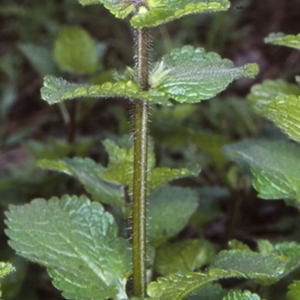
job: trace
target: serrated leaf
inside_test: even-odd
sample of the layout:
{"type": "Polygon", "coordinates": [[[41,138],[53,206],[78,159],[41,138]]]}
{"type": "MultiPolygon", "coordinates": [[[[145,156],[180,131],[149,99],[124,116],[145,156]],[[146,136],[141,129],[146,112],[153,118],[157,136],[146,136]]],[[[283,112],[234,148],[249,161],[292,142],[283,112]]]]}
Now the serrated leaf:
{"type": "Polygon", "coordinates": [[[258,282],[262,284],[269,284],[274,281],[278,280],[279,277],[283,274],[285,265],[283,260],[276,254],[272,253],[265,255],[260,253],[244,250],[222,250],[216,257],[214,261],[210,266],[210,270],[214,272],[219,271],[225,270],[230,272],[233,271],[240,274],[240,277],[246,277],[250,279],[254,279],[258,282]]]}
{"type": "Polygon", "coordinates": [[[262,82],[264,83],[254,85],[251,89],[251,93],[247,97],[250,102],[252,107],[256,113],[262,114],[264,115],[263,107],[273,101],[274,101],[277,96],[287,96],[293,94],[299,96],[300,94],[300,89],[297,85],[288,83],[284,81],[279,79],[280,80],[266,80],[262,82]]]}
{"type": "Polygon", "coordinates": [[[300,34],[296,35],[287,35],[283,33],[271,33],[266,39],[265,37],[265,42],[268,43],[272,44],[285,46],[293,48],[300,50],[300,34]]]}
{"type": "Polygon", "coordinates": [[[300,281],[293,281],[293,283],[289,285],[289,290],[287,294],[287,300],[299,300],[300,298],[300,281]]]}
{"type": "Polygon", "coordinates": [[[164,276],[180,271],[187,271],[185,272],[193,271],[200,268],[204,265],[209,263],[213,259],[214,255],[214,249],[212,245],[208,242],[204,240],[200,240],[190,240],[181,242],[171,243],[166,243],[157,248],[155,257],[154,266],[154,270],[159,274],[164,276]]]}
{"type": "Polygon", "coordinates": [[[65,195],[60,199],[54,197],[47,201],[43,199],[37,199],[23,206],[15,206],[11,205],[6,213],[7,218],[6,223],[9,229],[5,231],[10,239],[9,244],[20,255],[47,268],[55,286],[63,292],[63,296],[69,299],[93,299],[98,300],[116,296],[117,294],[126,298],[125,286],[126,280],[131,272],[129,242],[122,238],[118,237],[118,228],[111,214],[104,212],[103,206],[96,202],[91,203],[84,195],[79,198],[65,195]]]}
{"type": "Polygon", "coordinates": [[[83,29],[79,27],[72,27],[66,26],[62,27],[57,38],[54,43],[53,54],[55,60],[62,71],[66,71],[77,75],[82,74],[91,74],[95,73],[98,67],[98,57],[97,52],[96,41],[92,38],[88,32],[83,29]]]}
{"type": "Polygon", "coordinates": [[[139,85],[135,82],[131,80],[127,81],[107,82],[101,85],[79,84],[69,82],[63,79],[52,76],[46,76],[44,79],[44,85],[41,91],[42,99],[46,101],[50,104],[53,104],[61,102],[65,100],[83,97],[109,98],[114,97],[119,97],[134,100],[143,100],[168,106],[170,103],[164,93],[155,90],[147,92],[139,91],[139,85]]]}
{"type": "Polygon", "coordinates": [[[88,158],[83,159],[78,157],[76,158],[66,158],[62,160],[49,160],[45,159],[37,161],[40,168],[55,171],[62,172],[71,176],[75,178],[84,185],[85,189],[92,195],[93,199],[100,202],[109,204],[120,207],[125,205],[123,186],[116,184],[104,180],[101,176],[104,169],[101,165],[97,164],[92,160],[88,158]]]}
{"type": "Polygon", "coordinates": [[[179,273],[171,274],[166,277],[159,277],[156,282],[151,282],[147,288],[147,292],[151,299],[160,300],[182,300],[193,292],[206,285],[216,280],[223,278],[237,277],[239,274],[235,272],[225,271],[221,272],[217,271],[215,272],[211,272],[211,274],[197,273],[187,272],[189,273],[179,273]]]}
{"type": "Polygon", "coordinates": [[[229,291],[229,293],[222,299],[225,300],[260,300],[261,298],[256,294],[252,293],[249,291],[229,291]]]}
{"type": "Polygon", "coordinates": [[[150,84],[152,88],[160,92],[165,93],[168,98],[171,98],[181,103],[195,103],[215,96],[222,91],[235,79],[242,77],[253,77],[258,71],[257,65],[253,64],[249,64],[242,67],[235,67],[232,61],[226,59],[222,59],[217,53],[206,53],[203,48],[197,48],[195,49],[191,46],[184,46],[183,48],[174,50],[162,58],[161,62],[157,64],[150,76],[150,84]]]}
{"type": "Polygon", "coordinates": [[[157,189],[152,193],[150,195],[148,199],[148,212],[147,214],[148,218],[147,222],[148,230],[148,239],[155,248],[171,237],[177,234],[185,227],[188,222],[190,217],[194,213],[198,206],[198,200],[197,193],[191,189],[178,187],[172,187],[168,185],[164,185],[157,189]]]}
{"type": "Polygon", "coordinates": [[[295,199],[300,200],[300,174],[299,170],[300,154],[299,147],[293,143],[280,141],[248,140],[223,147],[226,154],[233,159],[237,158],[246,161],[251,166],[251,170],[254,177],[253,184],[254,188],[259,192],[258,197],[265,199],[295,199]]]}
{"type": "Polygon", "coordinates": [[[266,117],[272,121],[281,129],[292,139],[300,143],[300,96],[290,95],[288,96],[279,96],[275,98],[275,100],[264,106],[262,108],[265,117],[266,117]]]}
{"type": "Polygon", "coordinates": [[[183,0],[179,1],[169,0],[150,0],[146,2],[139,0],[135,2],[122,0],[78,0],[83,5],[88,5],[101,3],[115,16],[122,19],[126,17],[131,13],[135,13],[131,20],[132,26],[137,28],[158,26],[159,25],[192,13],[213,12],[228,10],[230,4],[228,0],[183,0]]]}
{"type": "Polygon", "coordinates": [[[147,6],[141,6],[138,11],[137,14],[132,17],[131,22],[132,26],[137,28],[158,26],[159,25],[182,17],[183,16],[194,13],[215,12],[220,11],[224,11],[228,9],[230,5],[229,1],[225,0],[160,0],[147,0],[147,6]]]}

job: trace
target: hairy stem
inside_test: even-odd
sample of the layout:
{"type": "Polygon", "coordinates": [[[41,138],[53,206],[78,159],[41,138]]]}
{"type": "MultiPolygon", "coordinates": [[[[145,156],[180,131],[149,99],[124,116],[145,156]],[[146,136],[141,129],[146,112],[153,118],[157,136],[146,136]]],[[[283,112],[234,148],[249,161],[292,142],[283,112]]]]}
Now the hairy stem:
{"type": "MultiPolygon", "coordinates": [[[[147,163],[148,141],[148,103],[142,99],[135,102],[134,123],[134,159],[133,190],[133,281],[134,295],[138,297],[142,297],[146,296],[146,211],[147,189],[147,163]]],[[[149,63],[148,42],[149,36],[148,29],[139,29],[136,33],[136,54],[137,60],[136,69],[137,77],[139,81],[141,89],[145,91],[148,89],[148,67],[149,63]]]]}

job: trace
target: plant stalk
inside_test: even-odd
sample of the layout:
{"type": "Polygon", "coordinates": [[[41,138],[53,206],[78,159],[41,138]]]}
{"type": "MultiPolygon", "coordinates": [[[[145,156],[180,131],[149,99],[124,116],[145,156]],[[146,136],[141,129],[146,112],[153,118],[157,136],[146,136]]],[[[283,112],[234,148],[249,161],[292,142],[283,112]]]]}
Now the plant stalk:
{"type": "MultiPolygon", "coordinates": [[[[133,183],[133,283],[134,295],[137,297],[146,297],[146,212],[147,190],[147,179],[148,135],[148,103],[142,99],[135,102],[134,121],[134,160],[133,183]]],[[[149,34],[148,29],[144,28],[136,30],[136,57],[137,61],[136,66],[136,74],[142,91],[148,90],[148,78],[149,72],[148,68],[149,64],[149,34]]]]}

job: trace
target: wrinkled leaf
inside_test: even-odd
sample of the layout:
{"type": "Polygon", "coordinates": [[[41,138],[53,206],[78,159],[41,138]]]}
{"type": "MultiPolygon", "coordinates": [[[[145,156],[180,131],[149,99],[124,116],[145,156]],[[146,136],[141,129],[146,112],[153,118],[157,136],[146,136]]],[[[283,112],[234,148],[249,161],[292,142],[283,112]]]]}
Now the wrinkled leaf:
{"type": "Polygon", "coordinates": [[[221,272],[216,270],[216,272],[211,272],[211,274],[197,273],[187,272],[189,273],[179,273],[171,274],[166,277],[159,277],[156,282],[152,282],[148,285],[147,292],[151,299],[160,300],[182,300],[186,297],[200,288],[203,287],[212,282],[222,278],[238,277],[241,275],[236,272],[225,271],[221,272]]]}
{"type": "Polygon", "coordinates": [[[102,205],[96,202],[91,203],[85,196],[79,198],[75,196],[71,197],[66,195],[59,199],[54,197],[47,201],[43,199],[37,199],[23,206],[15,206],[11,205],[6,213],[7,218],[6,223],[8,227],[6,233],[10,239],[9,244],[20,255],[47,268],[55,286],[63,292],[63,296],[69,299],[104,299],[118,295],[126,297],[125,288],[126,280],[131,272],[129,242],[122,238],[118,237],[118,228],[111,214],[104,212],[102,205]]]}
{"type": "Polygon", "coordinates": [[[290,142],[257,140],[249,140],[229,145],[224,147],[225,154],[234,160],[239,159],[245,161],[251,166],[251,170],[254,177],[253,184],[254,188],[259,192],[258,196],[264,199],[295,199],[300,200],[300,174],[299,170],[300,162],[300,154],[299,147],[295,144],[290,142]]]}
{"type": "Polygon", "coordinates": [[[15,269],[12,265],[11,263],[5,262],[0,262],[0,278],[2,278],[12,272],[16,270],[15,269]]]}
{"type": "Polygon", "coordinates": [[[258,71],[257,65],[253,64],[249,64],[242,67],[235,67],[232,61],[226,59],[222,59],[218,54],[211,52],[207,54],[203,48],[194,48],[191,46],[184,46],[183,48],[174,50],[169,54],[165,55],[162,59],[156,66],[150,76],[150,84],[153,89],[166,94],[168,98],[172,98],[181,103],[192,103],[211,98],[215,96],[222,91],[235,79],[243,77],[253,77],[258,71]]]}
{"type": "Polygon", "coordinates": [[[271,120],[281,129],[292,139],[300,143],[300,96],[290,95],[288,96],[279,96],[275,98],[275,100],[266,105],[262,107],[263,113],[264,111],[264,116],[271,120]]]}
{"type": "Polygon", "coordinates": [[[66,158],[62,160],[50,160],[44,159],[38,161],[38,166],[44,169],[61,172],[67,174],[76,178],[79,182],[83,184],[86,190],[92,195],[93,199],[100,202],[109,204],[117,206],[122,206],[125,204],[124,199],[124,192],[122,186],[104,180],[101,176],[104,170],[104,169],[101,165],[97,164],[92,160],[88,158],[82,159],[84,158],[66,158]]]}
{"type": "Polygon", "coordinates": [[[119,81],[114,83],[110,82],[107,82],[101,85],[79,84],[69,82],[63,79],[51,76],[46,76],[44,79],[44,85],[41,91],[42,99],[46,101],[50,104],[53,104],[61,102],[65,100],[83,97],[109,98],[113,97],[122,98],[133,100],[140,100],[142,99],[151,102],[166,105],[170,105],[170,104],[164,93],[156,91],[143,92],[139,92],[139,85],[135,82],[131,80],[126,81],[119,81]]]}
{"type": "Polygon", "coordinates": [[[266,39],[265,37],[265,42],[268,43],[272,44],[285,46],[293,48],[300,50],[300,34],[296,35],[287,35],[283,33],[271,33],[266,39]]]}
{"type": "Polygon", "coordinates": [[[263,107],[273,101],[274,101],[277,96],[287,96],[291,94],[300,95],[300,89],[298,85],[288,83],[280,79],[276,80],[266,80],[262,82],[264,83],[254,85],[251,89],[251,93],[247,97],[251,104],[251,105],[255,112],[264,115],[263,107]]]}
{"type": "Polygon", "coordinates": [[[300,298],[300,281],[294,281],[293,283],[289,285],[289,290],[287,294],[287,300],[299,300],[300,298]]]}
{"type": "Polygon", "coordinates": [[[208,284],[202,287],[188,296],[185,300],[218,300],[220,299],[221,300],[224,295],[226,294],[226,290],[222,288],[222,286],[221,285],[217,283],[212,283],[214,284],[208,284]]]}
{"type": "Polygon", "coordinates": [[[200,268],[204,265],[209,263],[213,259],[214,255],[214,250],[213,246],[209,242],[202,240],[190,240],[181,242],[171,243],[166,243],[157,248],[155,257],[154,268],[157,273],[164,276],[180,271],[184,271],[186,272],[193,271],[200,268]]]}
{"type": "Polygon", "coordinates": [[[244,250],[222,250],[216,257],[210,268],[213,272],[225,270],[230,272],[233,271],[237,273],[240,273],[240,277],[245,277],[253,279],[262,284],[269,284],[277,280],[283,274],[285,265],[283,260],[278,255],[274,253],[270,253],[266,255],[260,253],[244,250]]]}
{"type": "Polygon", "coordinates": [[[138,28],[156,26],[181,17],[185,15],[193,13],[210,12],[223,11],[229,9],[229,4],[228,0],[176,0],[178,1],[170,0],[150,0],[146,2],[139,0],[135,2],[132,2],[124,0],[78,0],[83,5],[98,4],[102,3],[108,10],[118,18],[125,18],[131,13],[135,13],[131,20],[132,26],[138,28]]]}
{"type": "Polygon", "coordinates": [[[59,35],[54,44],[53,53],[54,58],[58,65],[61,70],[76,74],[91,74],[95,73],[98,67],[98,60],[97,49],[95,40],[91,37],[89,33],[83,29],[78,27],[68,27],[66,26],[61,28],[59,35]]]}
{"type": "Polygon", "coordinates": [[[225,0],[149,0],[147,2],[148,8],[143,6],[139,9],[137,14],[132,17],[131,22],[132,25],[137,28],[157,26],[163,23],[165,23],[189,14],[196,13],[212,12],[223,11],[227,10],[230,6],[229,1],[225,0]]]}
{"type": "Polygon", "coordinates": [[[229,291],[229,293],[222,299],[225,300],[260,300],[261,298],[256,294],[252,293],[249,291],[229,291]]]}
{"type": "Polygon", "coordinates": [[[198,200],[197,193],[189,188],[173,187],[165,185],[157,189],[152,193],[150,195],[148,199],[148,214],[147,212],[148,219],[147,223],[148,227],[148,238],[152,245],[156,247],[173,236],[179,233],[187,224],[191,216],[197,208],[198,204],[198,200]]]}

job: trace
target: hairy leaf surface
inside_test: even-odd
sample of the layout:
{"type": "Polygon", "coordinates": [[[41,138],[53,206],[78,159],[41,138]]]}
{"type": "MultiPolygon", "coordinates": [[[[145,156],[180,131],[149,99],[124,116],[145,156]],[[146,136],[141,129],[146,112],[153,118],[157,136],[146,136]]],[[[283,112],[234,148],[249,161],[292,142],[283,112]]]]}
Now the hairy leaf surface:
{"type": "Polygon", "coordinates": [[[293,199],[300,200],[300,174],[299,170],[300,166],[300,154],[299,147],[293,143],[280,141],[249,140],[229,145],[224,147],[225,152],[232,160],[241,159],[249,164],[254,177],[253,184],[254,188],[259,192],[259,197],[266,199],[293,199]]]}
{"type": "Polygon", "coordinates": [[[52,76],[46,76],[44,79],[44,85],[41,92],[42,99],[46,101],[50,104],[53,104],[61,102],[65,100],[85,97],[108,98],[122,98],[134,100],[143,100],[164,105],[170,105],[170,102],[166,98],[164,93],[154,90],[147,92],[139,92],[139,85],[135,82],[131,80],[125,81],[119,81],[114,83],[110,82],[107,82],[101,85],[81,84],[71,83],[63,79],[52,76]]]}
{"type": "Polygon", "coordinates": [[[78,0],[83,5],[98,4],[102,3],[110,12],[118,18],[126,18],[130,13],[134,13],[134,15],[131,19],[132,26],[137,28],[158,26],[159,25],[192,13],[213,12],[228,10],[230,4],[228,0],[152,0],[144,1],[140,0],[136,1],[118,0],[78,0]]]}
{"type": "Polygon", "coordinates": [[[283,33],[271,33],[266,39],[265,37],[265,42],[268,43],[272,44],[285,46],[293,48],[300,50],[300,34],[296,35],[287,35],[283,33]]]}
{"type": "Polygon", "coordinates": [[[47,268],[55,286],[63,292],[63,296],[69,299],[93,299],[97,300],[104,299],[118,295],[126,297],[125,288],[126,280],[131,272],[131,263],[130,246],[128,241],[118,236],[118,228],[111,214],[105,212],[101,204],[95,202],[91,203],[84,195],[79,198],[65,195],[60,199],[54,197],[47,201],[43,199],[35,199],[29,204],[22,206],[11,205],[6,214],[7,218],[6,223],[8,227],[6,233],[10,239],[9,244],[20,255],[47,268]]]}
{"type": "Polygon", "coordinates": [[[150,81],[151,87],[166,94],[170,98],[174,99],[181,103],[193,103],[212,98],[222,91],[235,79],[243,77],[252,77],[257,74],[258,68],[256,64],[249,64],[242,67],[235,67],[232,61],[226,59],[222,59],[217,53],[206,53],[203,48],[197,48],[195,49],[191,46],[184,46],[183,48],[174,50],[169,54],[163,56],[162,60],[158,63],[150,76],[150,81]]]}

